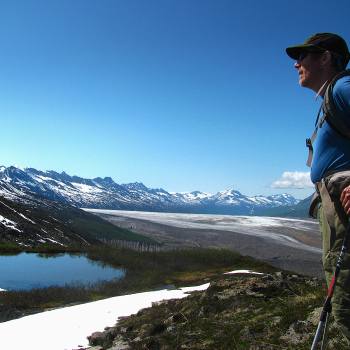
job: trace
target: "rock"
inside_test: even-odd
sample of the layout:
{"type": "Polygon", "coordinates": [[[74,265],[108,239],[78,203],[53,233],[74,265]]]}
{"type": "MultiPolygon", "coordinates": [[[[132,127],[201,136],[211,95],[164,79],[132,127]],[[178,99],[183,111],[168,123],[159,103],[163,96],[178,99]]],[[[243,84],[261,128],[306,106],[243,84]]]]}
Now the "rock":
{"type": "Polygon", "coordinates": [[[167,332],[171,333],[176,332],[176,327],[173,325],[171,325],[167,327],[166,330],[167,332]]]}
{"type": "Polygon", "coordinates": [[[119,327],[119,332],[122,333],[127,333],[125,332],[129,331],[132,329],[127,330],[129,329],[126,327],[121,327],[120,329],[119,327]]]}
{"type": "Polygon", "coordinates": [[[111,347],[107,350],[131,350],[131,348],[127,342],[121,337],[123,336],[118,336],[114,339],[112,347],[111,347]]]}
{"type": "Polygon", "coordinates": [[[107,327],[105,331],[103,332],[95,332],[89,336],[87,337],[89,341],[89,344],[93,346],[98,346],[107,347],[112,344],[113,339],[117,336],[117,330],[113,327],[107,327]]]}
{"type": "Polygon", "coordinates": [[[151,327],[149,335],[152,336],[156,335],[160,333],[163,333],[166,329],[166,327],[164,323],[159,323],[157,324],[156,324],[151,327]]]}
{"type": "Polygon", "coordinates": [[[297,345],[306,341],[311,338],[311,336],[313,328],[311,323],[307,321],[297,321],[290,326],[286,334],[279,338],[289,344],[297,345]]]}
{"type": "Polygon", "coordinates": [[[309,315],[307,319],[307,321],[311,323],[312,325],[316,327],[318,325],[320,317],[321,312],[323,307],[319,307],[319,308],[314,309],[309,315]]]}
{"type": "Polygon", "coordinates": [[[164,323],[167,325],[174,323],[179,323],[186,322],[187,320],[183,313],[176,313],[172,315],[167,319],[166,319],[164,323]]]}
{"type": "Polygon", "coordinates": [[[271,323],[273,325],[277,325],[281,322],[282,318],[281,316],[276,316],[272,318],[271,323]]]}
{"type": "Polygon", "coordinates": [[[105,338],[105,333],[103,332],[95,332],[93,333],[87,337],[89,341],[89,344],[93,346],[97,345],[101,345],[103,341],[105,338]]]}

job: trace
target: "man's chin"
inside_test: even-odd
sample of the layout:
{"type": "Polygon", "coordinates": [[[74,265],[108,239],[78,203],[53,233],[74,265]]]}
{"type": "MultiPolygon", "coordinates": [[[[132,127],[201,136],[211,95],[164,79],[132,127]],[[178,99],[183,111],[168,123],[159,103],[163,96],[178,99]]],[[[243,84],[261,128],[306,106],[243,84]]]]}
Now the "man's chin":
{"type": "Polygon", "coordinates": [[[303,78],[300,78],[299,81],[299,85],[302,87],[307,87],[307,84],[303,78]]]}

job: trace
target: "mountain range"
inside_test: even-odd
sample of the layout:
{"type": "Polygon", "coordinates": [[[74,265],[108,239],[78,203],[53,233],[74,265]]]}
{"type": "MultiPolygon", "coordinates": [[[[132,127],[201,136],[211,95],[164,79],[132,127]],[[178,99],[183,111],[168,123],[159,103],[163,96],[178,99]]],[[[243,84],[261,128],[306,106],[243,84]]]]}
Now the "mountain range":
{"type": "Polygon", "coordinates": [[[80,208],[89,208],[112,209],[173,212],[200,213],[252,215],[267,209],[296,205],[299,201],[289,194],[281,194],[269,196],[247,196],[234,189],[229,189],[213,194],[196,191],[185,193],[172,193],[160,188],[152,189],[139,182],[124,184],[118,184],[109,177],[89,179],[69,175],[64,172],[60,173],[53,171],[41,171],[31,168],[22,169],[12,166],[8,167],[0,166],[0,196],[21,202],[26,201],[34,196],[49,200],[67,204],[80,208]]]}
{"type": "Polygon", "coordinates": [[[53,171],[42,171],[31,168],[21,169],[15,166],[5,167],[0,165],[0,246],[21,246],[56,245],[67,246],[72,244],[87,245],[109,240],[135,241],[144,244],[158,244],[143,236],[115,226],[97,216],[80,209],[85,208],[114,209],[169,212],[246,215],[295,216],[301,217],[306,216],[306,208],[309,200],[299,201],[292,196],[287,194],[268,196],[246,196],[235,190],[229,189],[212,194],[195,191],[188,193],[170,193],[163,189],[152,189],[139,182],[124,184],[117,184],[110,177],[87,179],[53,171]]]}

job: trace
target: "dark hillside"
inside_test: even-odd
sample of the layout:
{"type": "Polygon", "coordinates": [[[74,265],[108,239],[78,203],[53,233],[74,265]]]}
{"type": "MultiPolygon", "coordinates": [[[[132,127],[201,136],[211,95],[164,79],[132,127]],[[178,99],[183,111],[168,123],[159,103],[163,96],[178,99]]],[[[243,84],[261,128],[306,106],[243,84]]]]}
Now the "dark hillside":
{"type": "Polygon", "coordinates": [[[33,247],[43,245],[56,245],[61,246],[98,244],[106,240],[114,240],[137,241],[151,243],[155,243],[154,240],[132,232],[127,229],[120,228],[106,221],[101,218],[77,208],[63,203],[46,200],[41,198],[37,200],[31,199],[24,202],[16,202],[0,197],[0,245],[4,248],[7,244],[25,247],[33,247]]]}

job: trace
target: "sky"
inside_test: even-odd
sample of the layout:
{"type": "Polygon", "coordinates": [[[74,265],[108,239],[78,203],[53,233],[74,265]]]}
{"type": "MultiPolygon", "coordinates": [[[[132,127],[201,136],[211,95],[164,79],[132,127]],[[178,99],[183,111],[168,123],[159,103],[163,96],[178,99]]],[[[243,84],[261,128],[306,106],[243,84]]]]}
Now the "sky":
{"type": "Polygon", "coordinates": [[[0,0],[0,88],[1,152],[0,165],[25,167],[62,172],[87,178],[111,176],[117,183],[143,182],[148,187],[165,189],[170,192],[200,191],[214,193],[231,187],[247,195],[265,195],[289,193],[301,199],[312,193],[306,162],[305,138],[311,135],[320,101],[315,101],[314,93],[299,86],[294,63],[285,53],[285,47],[301,43],[315,32],[336,32],[350,44],[350,28],[348,22],[349,0],[288,1],[284,0],[71,0],[0,0]]]}

